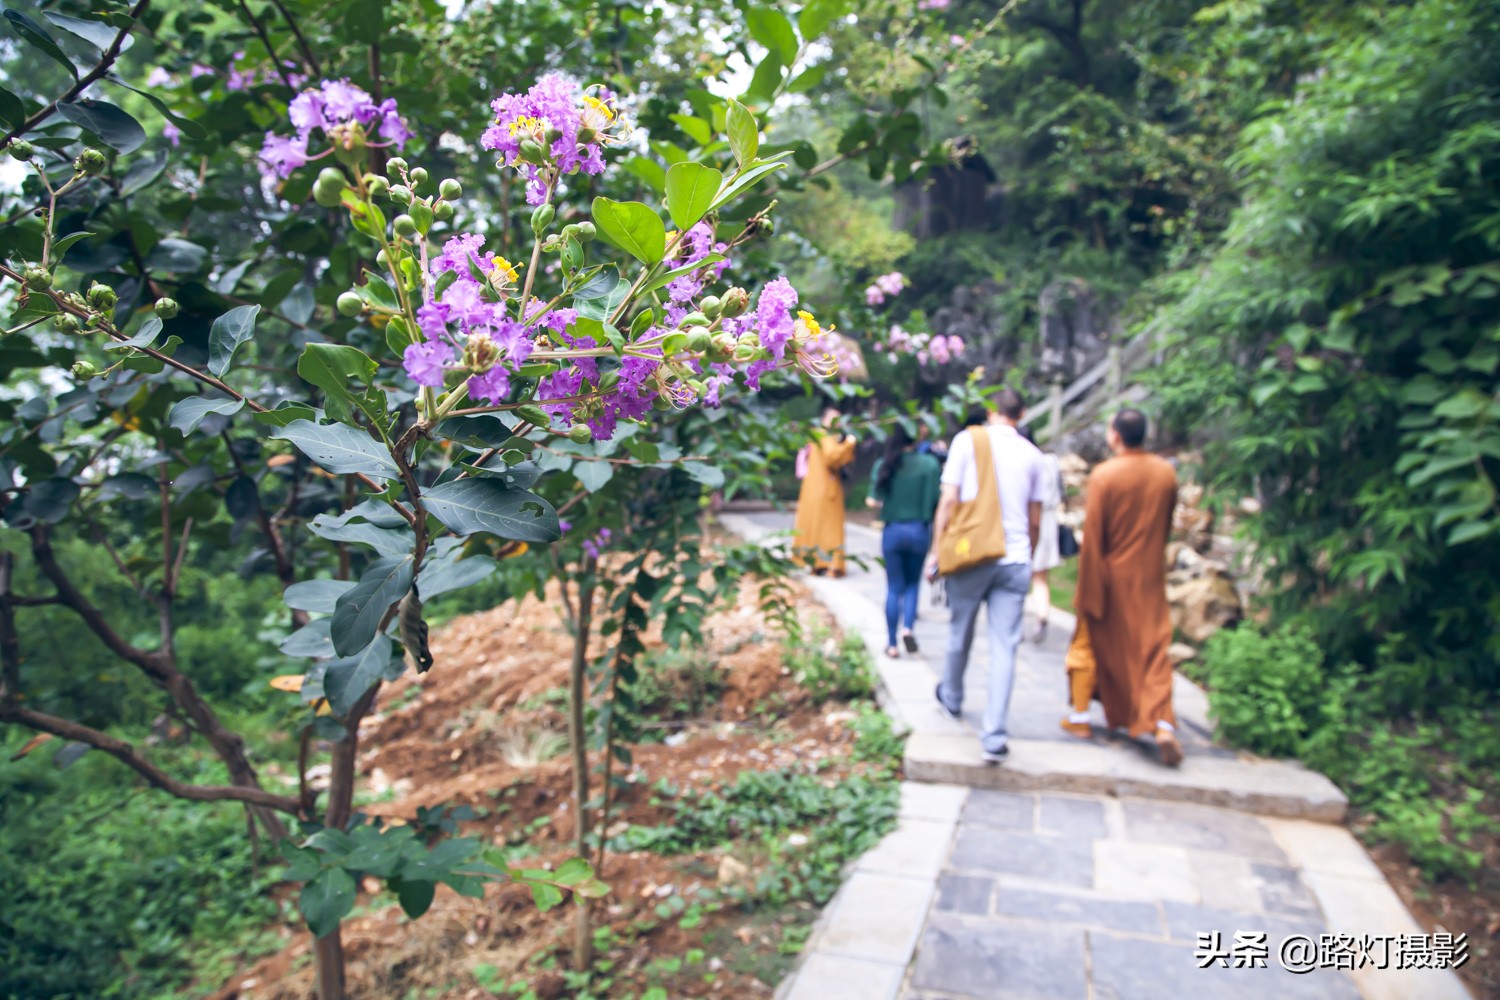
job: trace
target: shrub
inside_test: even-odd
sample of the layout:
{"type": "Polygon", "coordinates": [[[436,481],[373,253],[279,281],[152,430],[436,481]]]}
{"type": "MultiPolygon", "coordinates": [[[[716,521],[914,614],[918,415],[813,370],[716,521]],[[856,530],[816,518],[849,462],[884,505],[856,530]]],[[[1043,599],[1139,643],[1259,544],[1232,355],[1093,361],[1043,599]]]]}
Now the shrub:
{"type": "Polygon", "coordinates": [[[1284,626],[1265,636],[1251,627],[1219,632],[1209,640],[1203,651],[1203,663],[1208,678],[1210,703],[1218,734],[1226,740],[1256,752],[1274,756],[1296,755],[1305,736],[1319,725],[1321,713],[1320,699],[1323,690],[1322,653],[1307,629],[1299,626],[1284,626]]]}
{"type": "Polygon", "coordinates": [[[815,623],[797,640],[789,636],[783,645],[786,665],[799,685],[818,701],[833,699],[846,700],[869,697],[874,691],[873,662],[861,639],[855,636],[847,636],[836,642],[827,626],[815,623]]]}

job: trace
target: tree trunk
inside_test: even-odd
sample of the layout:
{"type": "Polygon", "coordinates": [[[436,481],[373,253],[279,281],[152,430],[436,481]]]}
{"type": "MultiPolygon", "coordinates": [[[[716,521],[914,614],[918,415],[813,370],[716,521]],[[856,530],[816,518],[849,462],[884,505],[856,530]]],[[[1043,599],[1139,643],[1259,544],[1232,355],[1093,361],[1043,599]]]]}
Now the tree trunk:
{"type": "Polygon", "coordinates": [[[341,926],[337,926],[329,934],[315,941],[316,977],[317,1000],[346,1000],[345,965],[341,936],[341,926]]]}
{"type": "MultiPolygon", "coordinates": [[[[578,604],[573,654],[570,670],[570,704],[569,727],[572,756],[575,833],[574,839],[576,856],[586,858],[586,806],[589,790],[584,708],[587,649],[591,632],[595,584],[594,561],[588,558],[584,565],[585,576],[579,587],[578,604]]],[[[574,945],[574,967],[577,972],[588,968],[591,961],[591,937],[588,902],[583,896],[575,894],[576,914],[574,945]]]]}

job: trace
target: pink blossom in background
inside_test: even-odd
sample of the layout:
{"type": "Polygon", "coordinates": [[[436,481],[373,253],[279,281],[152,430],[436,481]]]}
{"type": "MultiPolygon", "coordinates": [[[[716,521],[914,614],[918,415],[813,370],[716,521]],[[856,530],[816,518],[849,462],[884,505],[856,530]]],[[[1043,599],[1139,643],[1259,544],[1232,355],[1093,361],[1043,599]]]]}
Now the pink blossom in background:
{"type": "Polygon", "coordinates": [[[174,148],[179,146],[181,133],[179,129],[172,123],[168,122],[163,125],[162,134],[174,148]]]}
{"type": "Polygon", "coordinates": [[[934,11],[947,9],[950,4],[950,0],[919,0],[918,5],[918,10],[930,10],[934,11]]]}
{"type": "Polygon", "coordinates": [[[870,306],[877,306],[883,304],[885,300],[885,295],[878,287],[871,285],[866,288],[864,292],[866,303],[870,306]]]}
{"type": "Polygon", "coordinates": [[[173,79],[171,74],[164,67],[155,67],[147,77],[145,84],[148,88],[158,88],[171,85],[173,79]]]}
{"type": "Polygon", "coordinates": [[[194,79],[205,76],[210,76],[215,75],[215,71],[210,67],[201,64],[193,63],[190,68],[190,78],[194,79]]]}

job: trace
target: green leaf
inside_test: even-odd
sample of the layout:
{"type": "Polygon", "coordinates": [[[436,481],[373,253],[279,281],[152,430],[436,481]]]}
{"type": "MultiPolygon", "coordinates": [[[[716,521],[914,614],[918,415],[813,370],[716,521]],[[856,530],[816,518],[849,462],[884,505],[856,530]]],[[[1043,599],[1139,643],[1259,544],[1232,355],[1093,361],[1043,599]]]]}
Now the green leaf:
{"type": "Polygon", "coordinates": [[[467,478],[434,486],[424,493],[423,502],[429,512],[457,535],[486,532],[501,538],[541,543],[554,541],[561,536],[556,510],[545,500],[527,491],[514,489],[499,480],[490,478],[467,478]]]}
{"type": "Polygon", "coordinates": [[[390,453],[361,431],[343,424],[321,425],[308,420],[294,420],[272,437],[287,440],[329,472],[340,474],[364,474],[386,480],[398,478],[399,471],[390,453]]]}
{"type": "Polygon", "coordinates": [[[1495,527],[1495,521],[1471,521],[1456,526],[1448,535],[1447,543],[1451,546],[1456,546],[1482,538],[1492,533],[1495,527]]]}
{"type": "Polygon", "coordinates": [[[308,525],[310,532],[326,540],[369,546],[382,556],[399,556],[411,553],[415,545],[415,536],[403,520],[395,527],[357,521],[341,523],[326,514],[319,514],[308,525]]]}
{"type": "Polygon", "coordinates": [[[144,320],[139,331],[133,336],[124,341],[107,342],[104,346],[105,351],[116,351],[150,347],[162,330],[163,326],[162,321],[157,317],[153,315],[144,320]]]}
{"type": "Polygon", "coordinates": [[[831,22],[843,16],[846,9],[846,0],[811,0],[803,8],[798,17],[798,26],[804,40],[812,41],[823,33],[831,22]]]}
{"type": "Polygon", "coordinates": [[[432,881],[411,881],[401,880],[397,892],[398,900],[404,913],[411,919],[417,919],[424,915],[430,907],[435,894],[436,883],[432,881]]]}
{"type": "Polygon", "coordinates": [[[673,221],[679,230],[686,231],[699,222],[709,210],[723,182],[722,172],[706,165],[692,162],[683,162],[672,166],[666,173],[666,205],[673,221]]]}
{"type": "MultiPolygon", "coordinates": [[[[758,161],[731,180],[715,199],[713,208],[721,207],[757,183],[766,175],[786,165],[780,158],[772,160],[758,161]]],[[[780,157],[785,154],[776,154],[780,157]]]]}
{"type": "Polygon", "coordinates": [[[637,155],[624,162],[624,169],[635,176],[659,194],[665,191],[665,173],[661,165],[646,157],[637,155]]]}
{"type": "Polygon", "coordinates": [[[169,237],[159,241],[152,249],[146,261],[148,270],[173,272],[188,274],[198,271],[208,259],[208,249],[200,245],[186,240],[169,237]]]}
{"type": "Polygon", "coordinates": [[[614,265],[607,265],[599,270],[573,292],[574,300],[606,299],[614,295],[619,286],[623,283],[614,265]]]}
{"type": "Polygon", "coordinates": [[[12,127],[19,127],[26,119],[25,105],[18,96],[9,90],[0,86],[0,120],[12,127]]]}
{"type": "Polygon", "coordinates": [[[133,117],[113,104],[90,98],[82,98],[76,101],[59,103],[56,108],[63,117],[98,136],[101,140],[124,155],[139,149],[146,139],[145,129],[133,117]]]}
{"type": "Polygon", "coordinates": [[[213,375],[222,376],[228,369],[239,346],[252,336],[260,305],[248,305],[235,308],[217,318],[212,325],[209,338],[210,353],[209,370],[213,375]]]}
{"type": "Polygon", "coordinates": [[[601,235],[642,262],[651,265],[660,262],[664,255],[666,242],[665,227],[659,215],[648,206],[638,202],[618,202],[602,197],[596,197],[592,204],[593,218],[601,235]]]}
{"type": "Polygon", "coordinates": [[[779,56],[782,62],[789,65],[795,60],[798,49],[796,33],[789,19],[777,9],[757,7],[747,11],[747,26],[753,39],[779,56]]]}
{"type": "MultiPolygon", "coordinates": [[[[89,21],[45,10],[42,15],[55,26],[64,30],[95,46],[102,53],[113,45],[118,33],[115,29],[104,23],[97,21],[89,21]]],[[[133,41],[127,34],[121,45],[121,51],[126,50],[133,41]]]]}
{"type": "Polygon", "coordinates": [[[36,47],[68,69],[72,76],[77,80],[78,72],[73,63],[42,26],[30,18],[18,11],[7,9],[2,14],[10,23],[13,31],[27,42],[36,47]]]}
{"type": "Polygon", "coordinates": [[[356,348],[345,345],[315,343],[308,345],[299,359],[297,369],[300,377],[324,391],[330,417],[341,420],[347,419],[351,407],[357,408],[377,426],[385,427],[387,410],[384,392],[369,390],[358,395],[350,390],[350,382],[369,383],[378,371],[378,364],[356,348]]]}
{"type": "Polygon", "coordinates": [[[110,82],[134,92],[147,100],[161,116],[180,129],[182,133],[190,138],[199,140],[207,138],[210,133],[204,125],[195,120],[176,113],[163,101],[153,93],[133,85],[115,75],[109,75],[105,79],[110,82]]]}
{"type": "Polygon", "coordinates": [[[54,255],[59,259],[75,244],[85,238],[96,235],[96,233],[80,231],[68,235],[54,241],[52,247],[54,255]]]}
{"type": "Polygon", "coordinates": [[[601,898],[608,895],[611,891],[609,885],[598,879],[591,879],[571,887],[576,895],[586,898],[601,898]]]}
{"type": "Polygon", "coordinates": [[[672,114],[668,117],[690,138],[700,146],[707,146],[712,140],[713,134],[708,122],[700,117],[682,114],[672,114]]]}
{"type": "Polygon", "coordinates": [[[238,412],[244,405],[244,399],[216,399],[204,397],[189,397],[180,400],[172,406],[168,416],[168,424],[185,436],[192,433],[206,416],[212,413],[231,415],[238,412]]]}
{"type": "Polygon", "coordinates": [[[350,873],[342,868],[327,868],[303,888],[299,898],[299,908],[315,937],[321,938],[336,930],[342,919],[352,910],[356,896],[356,888],[354,880],[350,873]]]}
{"type": "Polygon", "coordinates": [[[770,52],[757,66],[745,95],[747,99],[770,103],[783,79],[783,67],[781,57],[775,52],[770,52]]]}
{"type": "Polygon", "coordinates": [[[335,610],[336,600],[354,586],[354,581],[325,579],[318,579],[299,582],[288,587],[283,593],[284,603],[291,608],[319,614],[330,614],[335,610]]]}
{"type": "Polygon", "coordinates": [[[682,465],[683,470],[696,481],[711,489],[719,489],[725,484],[725,474],[720,468],[701,462],[687,462],[682,465]]]}
{"type": "Polygon", "coordinates": [[[580,461],[575,464],[573,472],[586,490],[591,493],[599,492],[611,479],[614,471],[612,463],[605,461],[580,461]]]}
{"type": "MultiPolygon", "coordinates": [[[[364,693],[381,680],[392,660],[392,643],[386,636],[377,634],[372,642],[358,653],[329,661],[326,665],[323,681],[325,694],[335,715],[343,717],[364,693]]],[[[333,633],[337,642],[338,630],[335,626],[333,633]]]]}
{"type": "Polygon", "coordinates": [[[759,127],[753,115],[742,104],[730,98],[727,102],[728,107],[726,129],[731,151],[742,169],[747,169],[756,158],[759,148],[759,127]]]}
{"type": "Polygon", "coordinates": [[[726,259],[724,255],[711,253],[700,260],[690,264],[680,266],[657,276],[647,283],[638,294],[642,298],[659,288],[663,287],[678,278],[692,273],[707,266],[718,263],[726,259]]]}
{"type": "Polygon", "coordinates": [[[594,874],[592,866],[586,859],[575,857],[564,861],[556,870],[553,875],[553,879],[556,883],[567,886],[573,886],[593,878],[594,874]]]}
{"type": "Polygon", "coordinates": [[[459,559],[446,559],[424,567],[418,577],[417,582],[422,599],[426,601],[445,593],[466,588],[479,582],[491,575],[497,567],[495,560],[487,556],[478,555],[459,559]]]}
{"type": "Polygon", "coordinates": [[[314,409],[306,404],[284,400],[272,410],[255,412],[254,420],[270,426],[279,427],[284,427],[297,420],[315,421],[318,415],[314,409]]]}
{"type": "Polygon", "coordinates": [[[563,901],[563,894],[561,890],[553,885],[541,882],[535,882],[530,885],[535,905],[538,909],[544,912],[563,901]]]}
{"type": "Polygon", "coordinates": [[[811,90],[821,83],[826,74],[830,64],[825,62],[811,67],[800,74],[788,85],[788,93],[801,93],[811,90]]]}
{"type": "Polygon", "coordinates": [[[279,645],[279,651],[288,656],[322,658],[335,656],[330,631],[331,621],[327,618],[321,618],[312,621],[288,635],[279,645]]]}
{"type": "Polygon", "coordinates": [[[413,570],[411,555],[387,557],[377,560],[367,568],[357,584],[337,600],[331,622],[331,635],[335,652],[341,657],[351,657],[365,649],[376,635],[385,612],[411,589],[413,570]]]}

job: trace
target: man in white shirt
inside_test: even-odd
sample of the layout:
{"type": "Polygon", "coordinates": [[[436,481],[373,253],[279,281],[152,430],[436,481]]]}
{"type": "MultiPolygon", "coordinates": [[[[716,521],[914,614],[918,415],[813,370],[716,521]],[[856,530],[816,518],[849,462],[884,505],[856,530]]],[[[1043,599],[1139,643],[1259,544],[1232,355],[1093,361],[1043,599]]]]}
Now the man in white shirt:
{"type": "MultiPolygon", "coordinates": [[[[988,698],[983,717],[981,744],[985,761],[998,764],[1008,754],[1007,715],[1014,679],[1015,656],[1021,637],[1024,602],[1030,587],[1032,556],[1038,540],[1047,466],[1041,452],[1018,433],[1017,424],[1025,412],[1020,394],[1007,388],[995,395],[996,410],[989,412],[987,430],[991,445],[1005,537],[1005,555],[999,561],[947,576],[945,586],[952,615],[944,673],[935,691],[938,702],[951,717],[960,718],[964,694],[964,677],[980,607],[986,605],[990,660],[988,698]]],[[[953,440],[941,479],[942,486],[927,569],[928,578],[936,576],[938,543],[959,501],[972,501],[979,492],[973,440],[967,429],[953,440]]]]}

